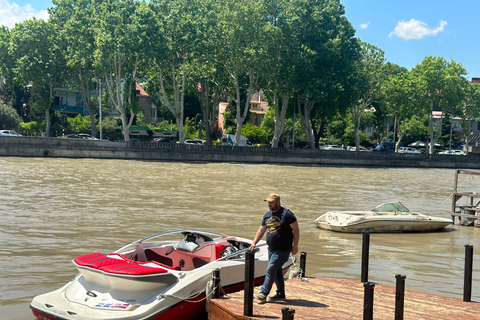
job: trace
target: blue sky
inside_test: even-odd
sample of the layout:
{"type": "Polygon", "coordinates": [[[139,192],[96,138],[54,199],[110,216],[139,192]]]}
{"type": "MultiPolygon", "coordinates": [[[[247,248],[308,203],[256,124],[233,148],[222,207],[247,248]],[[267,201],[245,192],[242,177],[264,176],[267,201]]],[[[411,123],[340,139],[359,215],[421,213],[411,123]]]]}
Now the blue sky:
{"type": "MultiPolygon", "coordinates": [[[[467,78],[480,77],[480,29],[476,24],[480,10],[480,0],[461,0],[457,1],[445,0],[403,0],[399,1],[383,0],[340,0],[345,6],[347,18],[356,30],[356,34],[362,41],[370,43],[383,50],[388,61],[410,69],[421,63],[426,56],[436,56],[461,63],[468,73],[467,78]]],[[[0,0],[0,23],[11,28],[18,22],[32,17],[43,18],[49,17],[45,9],[53,5],[51,0],[0,0]]]]}

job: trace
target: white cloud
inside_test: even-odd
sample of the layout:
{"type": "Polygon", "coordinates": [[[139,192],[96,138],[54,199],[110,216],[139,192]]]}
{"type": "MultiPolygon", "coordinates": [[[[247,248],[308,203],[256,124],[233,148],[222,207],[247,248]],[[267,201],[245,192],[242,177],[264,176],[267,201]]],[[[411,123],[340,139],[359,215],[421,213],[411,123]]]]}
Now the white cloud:
{"type": "Polygon", "coordinates": [[[37,11],[29,4],[25,6],[20,6],[14,2],[9,2],[9,0],[0,0],[0,25],[4,25],[10,28],[14,27],[16,23],[35,17],[38,19],[42,19],[47,20],[49,16],[46,10],[37,11]]]}
{"type": "Polygon", "coordinates": [[[360,25],[360,28],[363,29],[367,29],[370,24],[370,22],[366,23],[364,23],[360,25]]]}
{"type": "Polygon", "coordinates": [[[406,22],[402,20],[397,25],[394,30],[390,33],[389,37],[395,35],[400,38],[407,40],[416,39],[416,40],[421,39],[426,36],[434,36],[443,31],[448,22],[440,20],[440,25],[436,28],[431,28],[425,23],[418,20],[412,19],[406,22]]]}

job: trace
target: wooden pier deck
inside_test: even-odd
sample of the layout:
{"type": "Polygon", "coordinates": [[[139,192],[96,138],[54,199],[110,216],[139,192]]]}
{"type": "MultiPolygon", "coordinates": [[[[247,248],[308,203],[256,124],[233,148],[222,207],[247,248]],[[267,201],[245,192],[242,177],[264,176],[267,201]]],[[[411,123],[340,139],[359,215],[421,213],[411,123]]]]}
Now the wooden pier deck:
{"type": "MultiPolygon", "coordinates": [[[[337,320],[350,319],[363,319],[364,285],[358,280],[316,277],[307,277],[302,279],[291,279],[286,281],[287,301],[268,302],[260,305],[256,299],[253,306],[253,316],[249,317],[243,316],[244,310],[244,291],[238,292],[219,299],[211,299],[208,309],[208,320],[219,320],[282,319],[282,308],[295,309],[294,320],[333,319],[337,320]]],[[[480,303],[474,302],[465,302],[461,299],[426,293],[408,289],[408,278],[404,304],[404,319],[419,320],[437,320],[458,319],[467,320],[480,319],[480,303]]],[[[374,293],[373,319],[395,319],[395,286],[375,284],[374,293]]],[[[259,293],[260,286],[255,289],[255,294],[259,293]]]]}

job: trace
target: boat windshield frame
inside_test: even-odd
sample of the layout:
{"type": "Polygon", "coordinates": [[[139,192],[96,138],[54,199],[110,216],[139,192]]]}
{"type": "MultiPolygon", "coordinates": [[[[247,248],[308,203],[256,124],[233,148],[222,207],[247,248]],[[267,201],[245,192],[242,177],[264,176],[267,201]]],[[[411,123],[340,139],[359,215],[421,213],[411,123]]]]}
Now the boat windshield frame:
{"type": "Polygon", "coordinates": [[[402,203],[398,202],[389,202],[387,203],[383,203],[377,206],[370,210],[370,211],[377,212],[391,212],[393,211],[403,213],[408,213],[411,211],[405,207],[402,203]]]}

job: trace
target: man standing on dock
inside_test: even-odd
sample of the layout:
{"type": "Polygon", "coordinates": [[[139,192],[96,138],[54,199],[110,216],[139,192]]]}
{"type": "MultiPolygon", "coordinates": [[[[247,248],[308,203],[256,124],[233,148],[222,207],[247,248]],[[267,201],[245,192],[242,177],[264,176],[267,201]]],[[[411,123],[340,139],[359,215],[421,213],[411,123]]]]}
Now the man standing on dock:
{"type": "Polygon", "coordinates": [[[285,291],[285,286],[282,269],[283,264],[289,259],[290,252],[294,255],[298,252],[299,234],[298,222],[294,214],[289,209],[281,207],[280,196],[275,193],[271,193],[265,200],[268,204],[270,210],[264,215],[261,225],[256,234],[250,249],[252,251],[266,232],[266,239],[268,246],[269,262],[267,268],[265,280],[260,292],[256,297],[262,303],[266,302],[267,295],[269,294],[274,283],[276,284],[277,290],[275,295],[270,297],[271,300],[283,300],[286,298],[285,291]]]}

